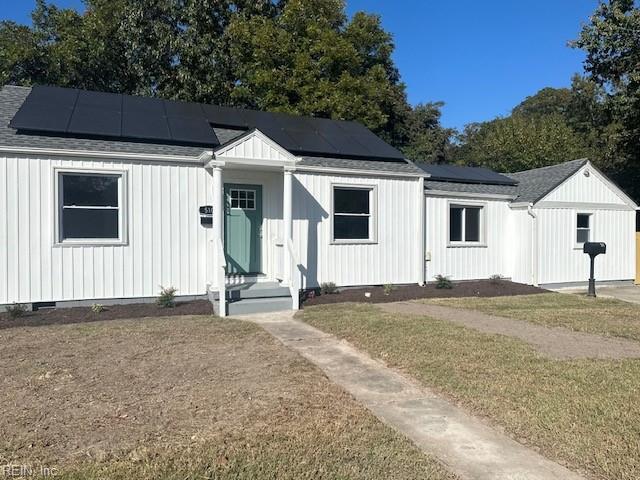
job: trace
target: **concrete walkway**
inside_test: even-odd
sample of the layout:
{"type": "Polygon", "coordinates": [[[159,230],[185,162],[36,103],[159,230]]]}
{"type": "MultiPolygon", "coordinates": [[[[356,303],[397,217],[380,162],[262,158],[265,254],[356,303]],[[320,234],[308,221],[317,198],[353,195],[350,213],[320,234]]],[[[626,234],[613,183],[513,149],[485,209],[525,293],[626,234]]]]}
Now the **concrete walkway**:
{"type": "Polygon", "coordinates": [[[504,335],[520,339],[532,346],[541,353],[550,357],[558,359],[591,358],[606,359],[640,358],[640,343],[630,340],[574,331],[559,327],[552,328],[534,324],[526,321],[485,314],[477,311],[454,308],[409,301],[383,304],[377,305],[386,312],[394,313],[420,315],[448,321],[486,333],[504,335]]]}
{"type": "Polygon", "coordinates": [[[349,344],[304,323],[293,319],[292,312],[278,312],[242,317],[260,325],[285,345],[295,350],[320,368],[334,382],[350,393],[384,422],[407,436],[424,451],[438,458],[462,479],[475,480],[577,480],[583,478],[514,441],[419,385],[414,381],[372,359],[349,344]]]}

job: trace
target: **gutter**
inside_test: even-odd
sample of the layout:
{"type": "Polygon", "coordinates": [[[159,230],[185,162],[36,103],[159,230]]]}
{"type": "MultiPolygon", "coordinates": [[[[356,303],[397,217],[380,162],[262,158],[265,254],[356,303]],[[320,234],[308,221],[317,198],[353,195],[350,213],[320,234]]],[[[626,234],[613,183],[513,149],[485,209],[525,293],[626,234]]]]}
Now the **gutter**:
{"type": "Polygon", "coordinates": [[[60,149],[21,147],[0,146],[0,153],[7,153],[40,156],[55,156],[93,158],[104,158],[118,160],[130,160],[134,161],[139,160],[148,161],[167,162],[190,163],[202,165],[207,157],[212,151],[205,151],[198,156],[173,155],[122,152],[81,150],[69,149],[60,149]]]}
{"type": "Polygon", "coordinates": [[[537,215],[533,211],[533,203],[529,203],[527,206],[527,213],[532,219],[531,246],[531,276],[532,284],[537,287],[538,286],[538,234],[537,215]]]}

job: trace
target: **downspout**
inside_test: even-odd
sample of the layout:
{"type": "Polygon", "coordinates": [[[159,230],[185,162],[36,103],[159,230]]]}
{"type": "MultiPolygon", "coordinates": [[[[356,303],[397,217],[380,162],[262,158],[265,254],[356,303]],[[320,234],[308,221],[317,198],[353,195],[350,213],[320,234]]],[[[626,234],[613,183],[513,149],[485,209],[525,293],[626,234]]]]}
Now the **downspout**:
{"type": "Polygon", "coordinates": [[[532,219],[531,242],[531,276],[532,284],[537,287],[538,285],[538,234],[537,215],[533,211],[533,203],[529,203],[527,207],[527,213],[532,219]]]}

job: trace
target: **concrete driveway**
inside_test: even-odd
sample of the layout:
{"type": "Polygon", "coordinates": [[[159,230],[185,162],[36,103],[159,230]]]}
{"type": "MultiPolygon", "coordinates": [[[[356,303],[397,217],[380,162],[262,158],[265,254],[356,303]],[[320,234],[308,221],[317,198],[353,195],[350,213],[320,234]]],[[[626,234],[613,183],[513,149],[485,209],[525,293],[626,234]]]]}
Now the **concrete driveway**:
{"type": "MultiPolygon", "coordinates": [[[[632,303],[640,304],[640,285],[621,285],[619,286],[597,286],[596,289],[597,296],[604,298],[609,297],[632,303]]],[[[562,289],[556,291],[563,293],[580,294],[587,294],[587,287],[580,288],[562,289]]]]}
{"type": "Polygon", "coordinates": [[[621,286],[601,287],[597,290],[597,294],[603,297],[607,296],[611,297],[628,302],[640,304],[640,285],[627,285],[625,286],[621,286]]]}

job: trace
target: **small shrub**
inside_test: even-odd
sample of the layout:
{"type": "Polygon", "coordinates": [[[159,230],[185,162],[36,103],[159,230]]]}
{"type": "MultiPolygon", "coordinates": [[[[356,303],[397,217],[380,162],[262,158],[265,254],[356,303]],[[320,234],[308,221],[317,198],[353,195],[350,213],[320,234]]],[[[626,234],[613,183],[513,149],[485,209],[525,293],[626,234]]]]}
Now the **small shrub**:
{"type": "Polygon", "coordinates": [[[97,304],[93,304],[91,307],[92,312],[97,314],[102,313],[105,309],[104,305],[96,303],[97,304]]]}
{"type": "Polygon", "coordinates": [[[449,289],[453,288],[453,285],[450,279],[446,276],[439,274],[434,277],[436,281],[436,283],[435,287],[438,289],[449,289]]]}
{"type": "Polygon", "coordinates": [[[322,295],[335,294],[339,293],[336,284],[333,282],[323,282],[321,285],[321,293],[322,295]]]}
{"type": "Polygon", "coordinates": [[[392,284],[385,284],[383,287],[384,294],[388,296],[389,295],[395,290],[396,290],[397,287],[392,284]]]}
{"type": "Polygon", "coordinates": [[[171,308],[175,307],[175,298],[177,289],[173,287],[166,287],[160,286],[161,289],[160,294],[157,300],[157,304],[161,307],[166,308],[171,308]]]}
{"type": "Polygon", "coordinates": [[[503,279],[502,275],[500,274],[494,274],[489,277],[490,283],[495,284],[499,284],[503,279]]]}
{"type": "Polygon", "coordinates": [[[8,313],[10,318],[15,319],[23,316],[27,311],[28,310],[26,305],[17,303],[13,303],[11,306],[7,306],[6,309],[7,313],[8,313]]]}

